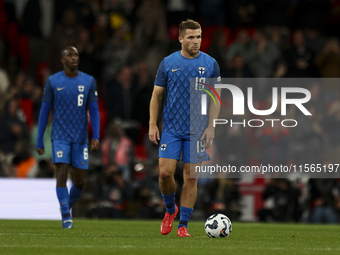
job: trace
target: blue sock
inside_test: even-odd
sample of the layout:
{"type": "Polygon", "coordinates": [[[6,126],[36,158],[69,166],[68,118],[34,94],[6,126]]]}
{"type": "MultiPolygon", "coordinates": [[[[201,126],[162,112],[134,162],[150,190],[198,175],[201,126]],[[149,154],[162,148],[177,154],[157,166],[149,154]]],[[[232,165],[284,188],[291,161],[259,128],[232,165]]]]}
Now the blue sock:
{"type": "Polygon", "coordinates": [[[192,214],[193,210],[193,208],[181,207],[180,208],[180,221],[178,227],[179,228],[183,227],[183,226],[187,228],[188,222],[192,214]]]}
{"type": "Polygon", "coordinates": [[[59,201],[62,217],[62,219],[65,220],[71,219],[69,205],[69,196],[67,187],[57,187],[56,190],[57,196],[59,201]]]}
{"type": "Polygon", "coordinates": [[[175,193],[175,192],[168,195],[164,195],[162,194],[163,199],[166,207],[166,211],[171,215],[171,214],[175,213],[176,210],[175,205],[175,193]]]}
{"type": "Polygon", "coordinates": [[[83,190],[80,190],[73,185],[72,186],[70,190],[69,201],[69,208],[71,209],[73,205],[80,197],[83,192],[83,190]]]}

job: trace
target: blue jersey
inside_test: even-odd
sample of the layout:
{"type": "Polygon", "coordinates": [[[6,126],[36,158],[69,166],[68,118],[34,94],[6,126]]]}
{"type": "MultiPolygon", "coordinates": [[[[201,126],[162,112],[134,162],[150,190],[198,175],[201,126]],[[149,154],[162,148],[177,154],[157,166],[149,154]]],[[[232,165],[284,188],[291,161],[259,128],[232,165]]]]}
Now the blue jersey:
{"type": "Polygon", "coordinates": [[[166,88],[166,99],[163,110],[163,131],[169,131],[180,134],[186,134],[201,133],[208,124],[207,116],[201,116],[198,109],[200,106],[200,100],[192,99],[190,93],[190,83],[193,79],[191,78],[216,78],[220,77],[220,71],[216,60],[207,54],[200,52],[196,58],[191,59],[183,57],[180,51],[174,53],[163,59],[159,66],[157,76],[154,84],[166,88]],[[190,113],[194,112],[190,108],[195,104],[196,107],[195,114],[199,115],[195,122],[199,122],[199,125],[190,126],[190,113]],[[192,100],[192,105],[189,104],[192,100]]]}
{"type": "Polygon", "coordinates": [[[93,101],[98,101],[98,96],[96,87],[96,83],[93,77],[84,73],[79,71],[77,76],[73,78],[68,77],[61,71],[49,77],[48,81],[46,83],[43,98],[43,102],[50,103],[53,109],[52,140],[60,140],[72,143],[83,144],[88,143],[88,132],[87,103],[93,101]]]}

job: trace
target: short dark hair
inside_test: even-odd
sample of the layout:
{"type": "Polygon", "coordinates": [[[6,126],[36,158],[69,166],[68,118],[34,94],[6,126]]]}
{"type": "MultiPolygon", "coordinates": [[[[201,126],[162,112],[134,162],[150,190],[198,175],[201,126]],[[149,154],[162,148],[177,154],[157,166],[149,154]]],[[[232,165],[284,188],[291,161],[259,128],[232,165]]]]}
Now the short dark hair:
{"type": "Polygon", "coordinates": [[[189,19],[185,20],[187,21],[182,21],[179,26],[179,35],[182,36],[185,32],[186,29],[193,29],[193,30],[197,29],[201,29],[201,25],[197,22],[193,20],[189,19]]]}
{"type": "Polygon", "coordinates": [[[61,57],[64,57],[65,56],[67,51],[71,49],[76,49],[76,50],[78,49],[74,46],[70,45],[65,47],[64,47],[62,51],[61,52],[61,57]]]}

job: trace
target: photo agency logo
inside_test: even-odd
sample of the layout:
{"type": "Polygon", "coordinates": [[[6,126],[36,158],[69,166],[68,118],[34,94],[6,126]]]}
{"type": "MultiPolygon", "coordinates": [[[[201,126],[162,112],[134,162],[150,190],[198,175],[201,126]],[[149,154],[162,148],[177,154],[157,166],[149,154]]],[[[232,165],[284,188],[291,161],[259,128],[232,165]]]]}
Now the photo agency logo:
{"type": "Polygon", "coordinates": [[[237,86],[230,83],[230,79],[223,79],[211,85],[207,85],[205,78],[196,78],[196,84],[195,89],[204,91],[201,95],[201,115],[208,115],[208,95],[216,106],[217,104],[215,97],[215,95],[222,107],[222,102],[221,97],[216,90],[221,89],[221,93],[229,93],[232,97],[232,115],[237,116],[237,119],[230,119],[218,118],[213,120],[214,128],[218,125],[228,125],[232,127],[236,125],[246,127],[262,127],[267,123],[273,127],[277,124],[289,128],[296,127],[298,123],[297,119],[291,118],[285,118],[287,115],[287,110],[289,106],[296,107],[304,116],[312,116],[311,112],[306,108],[305,104],[311,100],[311,92],[307,88],[289,86],[281,87],[271,87],[271,107],[267,106],[267,109],[256,109],[255,105],[254,94],[256,87],[247,87],[246,94],[237,86]],[[259,116],[258,118],[242,119],[239,116],[246,116],[245,104],[247,109],[252,116],[259,116]],[[276,118],[278,114],[284,117],[279,119],[270,117],[274,114],[276,118]]]}

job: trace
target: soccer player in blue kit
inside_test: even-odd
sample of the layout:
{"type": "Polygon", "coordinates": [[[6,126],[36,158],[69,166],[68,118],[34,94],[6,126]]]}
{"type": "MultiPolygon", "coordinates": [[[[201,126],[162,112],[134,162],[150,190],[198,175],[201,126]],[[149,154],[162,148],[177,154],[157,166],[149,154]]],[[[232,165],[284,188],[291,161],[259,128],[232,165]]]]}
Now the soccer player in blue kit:
{"type": "Polygon", "coordinates": [[[196,166],[200,166],[203,161],[210,160],[206,150],[212,145],[215,134],[215,130],[213,126],[213,119],[218,118],[219,106],[212,110],[211,100],[209,106],[209,117],[205,126],[200,134],[193,134],[190,129],[190,79],[197,77],[201,79],[203,77],[220,79],[220,71],[217,62],[210,56],[200,51],[202,30],[200,24],[192,20],[187,20],[180,23],[179,28],[179,40],[182,49],[164,58],[160,64],[156,78],[150,105],[149,138],[153,143],[159,145],[159,185],[166,208],[166,213],[161,224],[160,233],[166,235],[171,232],[174,220],[178,212],[178,208],[175,202],[175,182],[174,178],[177,162],[180,158],[184,162],[183,173],[183,185],[180,200],[180,220],[177,232],[177,236],[184,237],[191,237],[187,229],[188,222],[192,214],[197,195],[197,175],[190,173],[190,169],[195,169],[196,166]],[[166,91],[166,99],[163,108],[163,112],[162,119],[163,125],[161,137],[157,124],[159,112],[164,95],[166,91]],[[189,148],[191,146],[200,144],[201,148],[189,148]]]}
{"type": "Polygon", "coordinates": [[[63,65],[63,70],[49,77],[45,85],[42,106],[40,112],[38,127],[38,133],[36,149],[39,155],[44,154],[44,149],[43,138],[51,107],[53,109],[52,138],[52,160],[56,167],[56,193],[59,201],[62,219],[62,227],[65,229],[73,228],[73,222],[70,213],[71,208],[81,195],[86,181],[87,171],[89,163],[88,140],[88,126],[87,105],[89,108],[93,136],[91,142],[91,151],[99,149],[99,130],[100,120],[98,106],[98,97],[96,83],[93,77],[82,72],[78,71],[79,57],[78,51],[75,47],[69,46],[62,51],[61,61],[63,65]],[[69,193],[66,185],[68,174],[68,165],[73,166],[73,184],[69,193]]]}

